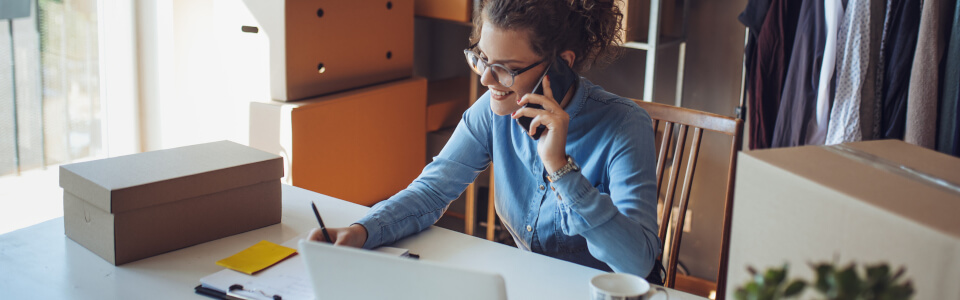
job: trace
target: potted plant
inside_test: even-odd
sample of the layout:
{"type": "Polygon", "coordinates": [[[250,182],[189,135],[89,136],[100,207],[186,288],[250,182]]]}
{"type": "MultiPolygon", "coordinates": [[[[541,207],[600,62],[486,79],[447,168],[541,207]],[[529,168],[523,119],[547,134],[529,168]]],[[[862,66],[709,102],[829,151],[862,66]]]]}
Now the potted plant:
{"type": "Polygon", "coordinates": [[[902,278],[906,270],[902,267],[892,274],[887,263],[869,265],[864,268],[866,273],[864,278],[857,270],[856,265],[852,263],[842,268],[838,268],[832,263],[811,264],[817,278],[811,283],[798,279],[787,281],[788,268],[786,264],[781,268],[771,268],[762,273],[757,273],[752,267],[747,269],[753,277],[733,293],[736,300],[767,300],[796,298],[800,296],[805,288],[809,285],[813,287],[821,298],[816,299],[839,300],[892,300],[911,299],[914,291],[911,281],[902,278]]]}

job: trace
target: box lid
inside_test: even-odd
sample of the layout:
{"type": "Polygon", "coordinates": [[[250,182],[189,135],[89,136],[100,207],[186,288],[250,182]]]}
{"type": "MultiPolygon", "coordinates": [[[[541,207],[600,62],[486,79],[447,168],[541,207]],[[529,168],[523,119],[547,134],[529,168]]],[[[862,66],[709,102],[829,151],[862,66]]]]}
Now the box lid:
{"type": "Polygon", "coordinates": [[[280,178],[283,174],[282,157],[229,141],[215,142],[70,164],[60,166],[60,186],[84,200],[108,212],[117,213],[208,194],[280,178]]]}
{"type": "Polygon", "coordinates": [[[960,208],[960,159],[931,150],[896,140],[881,140],[829,146],[811,146],[750,151],[745,154],[875,206],[955,237],[960,237],[960,218],[955,217],[960,208]]]}

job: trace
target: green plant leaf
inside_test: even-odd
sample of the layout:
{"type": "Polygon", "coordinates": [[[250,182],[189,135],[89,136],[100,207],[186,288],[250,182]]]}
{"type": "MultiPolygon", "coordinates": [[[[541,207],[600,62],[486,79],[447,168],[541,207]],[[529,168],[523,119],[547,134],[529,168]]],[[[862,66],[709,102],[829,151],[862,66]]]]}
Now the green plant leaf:
{"type": "Polygon", "coordinates": [[[899,285],[891,286],[887,288],[881,297],[877,297],[880,299],[900,300],[903,299],[911,299],[914,292],[912,282],[908,280],[903,285],[899,285]]]}
{"type": "Polygon", "coordinates": [[[779,285],[784,281],[786,273],[786,266],[782,269],[778,269],[774,268],[768,269],[764,277],[764,282],[768,285],[779,285]]]}
{"type": "Polygon", "coordinates": [[[880,264],[878,265],[868,266],[866,267],[868,282],[871,279],[878,279],[884,281],[890,278],[890,271],[889,267],[885,264],[880,264]]]}
{"type": "Polygon", "coordinates": [[[811,264],[811,268],[813,268],[816,275],[816,279],[814,282],[814,287],[819,291],[825,294],[829,291],[831,285],[828,281],[833,269],[832,265],[822,263],[820,264],[811,264]]]}
{"type": "Polygon", "coordinates": [[[806,282],[805,282],[801,280],[793,280],[787,287],[784,291],[783,296],[786,297],[791,297],[798,296],[803,290],[806,286],[806,282]]]}
{"type": "Polygon", "coordinates": [[[745,286],[745,290],[750,294],[759,294],[760,288],[759,284],[755,282],[750,282],[745,286]]]}
{"type": "Polygon", "coordinates": [[[890,280],[889,267],[885,264],[875,265],[866,267],[867,277],[863,287],[864,289],[864,296],[869,299],[874,299],[883,292],[890,280]]]}
{"type": "Polygon", "coordinates": [[[858,275],[854,264],[850,264],[848,267],[836,273],[836,279],[839,290],[836,296],[842,299],[853,299],[861,294],[861,280],[858,275]]]}
{"type": "Polygon", "coordinates": [[[747,298],[748,292],[743,288],[738,288],[734,293],[734,298],[737,300],[747,300],[747,298]]]}

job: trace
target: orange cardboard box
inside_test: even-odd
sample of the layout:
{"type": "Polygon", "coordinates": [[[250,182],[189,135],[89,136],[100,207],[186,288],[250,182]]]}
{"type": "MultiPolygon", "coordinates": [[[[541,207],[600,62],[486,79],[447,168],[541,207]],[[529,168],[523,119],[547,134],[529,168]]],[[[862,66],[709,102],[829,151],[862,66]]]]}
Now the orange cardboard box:
{"type": "MultiPolygon", "coordinates": [[[[305,99],[355,88],[409,77],[413,75],[414,27],[414,0],[367,1],[313,0],[244,0],[245,5],[252,18],[240,12],[229,21],[231,26],[249,33],[238,37],[248,40],[264,41],[255,37],[266,35],[269,45],[271,99],[285,101],[305,99]]],[[[235,51],[247,51],[255,55],[263,53],[252,49],[242,48],[235,51]]]]}
{"type": "Polygon", "coordinates": [[[427,81],[423,78],[416,77],[296,102],[252,102],[250,108],[250,146],[284,156],[288,184],[356,203],[369,206],[386,199],[410,184],[423,169],[426,152],[426,105],[427,81]]]}
{"type": "Polygon", "coordinates": [[[415,16],[450,20],[462,22],[472,22],[472,15],[476,4],[480,3],[472,0],[415,0],[415,16]]]}

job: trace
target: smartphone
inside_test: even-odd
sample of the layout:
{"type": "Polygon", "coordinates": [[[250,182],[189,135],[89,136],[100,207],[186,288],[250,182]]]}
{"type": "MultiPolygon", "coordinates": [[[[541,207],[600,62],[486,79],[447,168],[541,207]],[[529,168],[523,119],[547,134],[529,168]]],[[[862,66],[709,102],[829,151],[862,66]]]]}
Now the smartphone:
{"type": "MultiPolygon", "coordinates": [[[[551,62],[546,71],[541,77],[534,89],[533,93],[543,95],[543,80],[545,76],[549,77],[553,97],[559,103],[564,99],[565,95],[572,85],[576,83],[579,77],[559,55],[551,62]]],[[[522,129],[527,132],[532,121],[531,117],[521,117],[516,120],[522,129]]],[[[540,124],[532,137],[537,141],[546,127],[540,124]]],[[[523,107],[543,109],[542,105],[529,103],[523,107]]]]}

